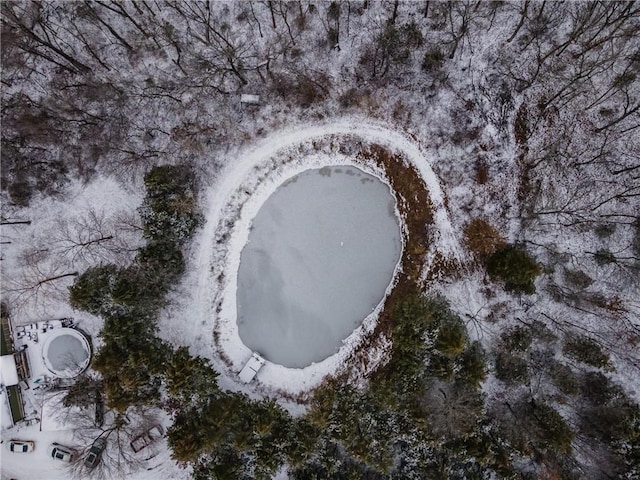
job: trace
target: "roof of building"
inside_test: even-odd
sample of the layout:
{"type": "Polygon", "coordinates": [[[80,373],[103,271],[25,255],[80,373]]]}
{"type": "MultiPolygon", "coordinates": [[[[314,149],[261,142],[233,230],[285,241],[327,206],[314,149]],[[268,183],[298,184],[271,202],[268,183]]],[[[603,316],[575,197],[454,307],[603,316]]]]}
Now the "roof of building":
{"type": "Polygon", "coordinates": [[[260,97],[259,95],[247,94],[242,94],[240,99],[241,103],[251,104],[252,105],[256,105],[260,104],[260,97]]]}
{"type": "Polygon", "coordinates": [[[257,353],[253,352],[252,356],[245,365],[242,370],[239,374],[240,379],[245,383],[251,382],[257,373],[262,367],[265,363],[265,360],[257,353]]]}
{"type": "Polygon", "coordinates": [[[0,383],[5,386],[10,386],[17,385],[19,381],[15,358],[13,354],[8,355],[4,355],[0,356],[0,383]]]}

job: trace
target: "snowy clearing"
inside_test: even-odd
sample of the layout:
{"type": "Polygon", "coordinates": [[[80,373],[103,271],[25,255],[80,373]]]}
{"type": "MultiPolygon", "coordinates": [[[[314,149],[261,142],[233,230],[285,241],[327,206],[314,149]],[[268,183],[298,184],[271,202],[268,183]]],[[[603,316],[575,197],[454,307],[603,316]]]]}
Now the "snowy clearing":
{"type": "MultiPolygon", "coordinates": [[[[353,165],[384,179],[384,172],[370,164],[364,164],[338,151],[341,142],[358,142],[381,145],[402,156],[418,171],[427,187],[434,211],[435,241],[430,250],[431,257],[437,252],[448,258],[463,258],[459,235],[451,224],[439,182],[432,169],[428,151],[411,137],[396,130],[393,125],[359,117],[348,117],[332,121],[303,125],[273,133],[253,146],[227,155],[234,158],[219,175],[206,196],[206,224],[194,241],[193,253],[182,285],[173,297],[175,302],[161,322],[161,334],[177,344],[189,345],[194,353],[212,358],[216,368],[227,371],[227,387],[247,389],[232,380],[245,364],[252,352],[241,342],[236,323],[236,304],[237,274],[240,262],[240,254],[247,240],[253,219],[266,200],[286,179],[311,168],[338,165],[353,165]],[[311,144],[324,140],[333,140],[333,148],[328,152],[317,152],[311,144]],[[206,332],[215,332],[218,337],[218,347],[214,346],[206,332]],[[169,317],[185,319],[178,330],[169,317]],[[221,245],[220,238],[228,239],[221,245]]],[[[326,375],[337,370],[366,334],[372,331],[380,306],[347,338],[339,352],[320,362],[301,369],[288,368],[269,362],[261,369],[256,382],[268,391],[282,390],[290,394],[305,392],[319,384],[326,375]]]]}

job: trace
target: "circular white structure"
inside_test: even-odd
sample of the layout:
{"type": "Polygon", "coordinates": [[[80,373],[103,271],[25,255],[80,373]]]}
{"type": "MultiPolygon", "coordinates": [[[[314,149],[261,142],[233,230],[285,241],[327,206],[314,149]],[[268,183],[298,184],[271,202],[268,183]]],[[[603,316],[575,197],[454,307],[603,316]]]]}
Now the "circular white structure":
{"type": "Polygon", "coordinates": [[[42,348],[42,359],[45,366],[52,374],[60,378],[73,378],[79,375],[88,367],[91,356],[91,352],[89,344],[85,336],[80,332],[72,328],[59,328],[49,332],[42,348]]]}

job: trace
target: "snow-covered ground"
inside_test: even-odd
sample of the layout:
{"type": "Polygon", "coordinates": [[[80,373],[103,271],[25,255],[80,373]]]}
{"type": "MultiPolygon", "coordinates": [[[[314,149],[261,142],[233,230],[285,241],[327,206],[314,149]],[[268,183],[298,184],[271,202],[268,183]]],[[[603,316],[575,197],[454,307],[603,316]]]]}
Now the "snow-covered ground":
{"type": "MultiPolygon", "coordinates": [[[[205,209],[206,224],[195,238],[185,277],[172,296],[172,306],[166,310],[160,322],[162,337],[180,345],[189,345],[192,352],[212,359],[214,366],[227,375],[220,380],[224,387],[244,390],[255,395],[255,390],[239,385],[236,376],[252,353],[239,337],[236,319],[237,278],[241,252],[248,239],[252,222],[261,206],[285,180],[308,169],[339,165],[353,165],[384,178],[384,172],[370,162],[365,163],[340,151],[340,146],[348,143],[377,144],[399,154],[418,171],[427,186],[434,212],[435,238],[429,254],[434,256],[437,251],[446,258],[462,258],[463,254],[459,242],[459,234],[451,224],[445,204],[445,197],[433,169],[428,151],[408,134],[397,130],[391,124],[362,117],[347,117],[328,121],[305,124],[275,132],[249,147],[225,154],[235,160],[228,162],[212,184],[202,203],[205,209]],[[218,343],[212,342],[214,331],[218,343]],[[185,320],[176,324],[175,317],[185,320]]],[[[320,362],[301,369],[292,369],[268,361],[253,382],[263,393],[283,391],[293,394],[305,392],[319,384],[326,375],[337,370],[375,325],[379,307],[354,333],[344,340],[342,348],[334,355],[320,362]]]]}
{"type": "MultiPolygon", "coordinates": [[[[40,431],[38,425],[34,425],[9,432],[4,432],[2,438],[3,442],[0,449],[0,468],[2,480],[14,479],[19,480],[67,480],[71,478],[83,479],[82,474],[74,476],[74,472],[69,468],[68,464],[54,460],[48,455],[48,447],[53,443],[70,446],[77,446],[73,430],[55,431],[40,431]],[[10,453],[6,446],[10,439],[31,440],[36,442],[34,452],[26,454],[10,453]]],[[[146,460],[138,470],[127,473],[126,478],[130,480],[156,480],[160,479],[185,480],[190,478],[190,471],[179,467],[170,459],[170,450],[166,447],[166,442],[163,438],[155,447],[153,458],[146,460]]]]}
{"type": "MultiPolygon", "coordinates": [[[[92,425],[93,410],[84,415],[78,414],[78,410],[64,407],[61,401],[65,390],[50,391],[44,387],[53,380],[52,372],[47,368],[44,358],[46,345],[53,339],[59,338],[60,332],[67,331],[58,320],[25,325],[36,328],[26,330],[30,335],[24,335],[16,341],[16,349],[26,348],[31,376],[24,384],[29,388],[22,388],[26,421],[12,427],[5,416],[9,414],[8,408],[2,410],[2,444],[0,450],[0,471],[2,480],[14,479],[27,480],[52,480],[72,478],[82,478],[82,470],[75,472],[65,463],[52,459],[48,453],[49,447],[53,442],[68,446],[82,453],[88,446],[86,438],[93,438],[101,432],[92,425]],[[11,453],[7,447],[11,439],[35,441],[35,450],[28,454],[11,453]],[[79,417],[83,420],[88,419],[88,426],[78,422],[79,417]]],[[[179,468],[169,457],[171,452],[167,449],[166,441],[162,440],[154,448],[153,457],[143,463],[127,477],[140,480],[162,478],[188,478],[188,472],[179,468]]],[[[15,331],[22,331],[26,326],[18,326],[15,331]]],[[[88,326],[80,323],[79,328],[88,326]]]]}
{"type": "MultiPolygon", "coordinates": [[[[135,226],[136,210],[142,201],[144,191],[126,186],[111,177],[99,176],[88,184],[78,181],[72,181],[63,197],[38,197],[33,200],[28,208],[6,208],[3,213],[7,220],[31,222],[27,224],[2,225],[2,265],[3,279],[2,286],[3,298],[10,302],[14,325],[24,324],[43,319],[73,317],[75,313],[68,303],[68,286],[73,284],[74,276],[69,274],[80,272],[99,263],[128,263],[134,258],[136,248],[143,245],[140,229],[135,226]],[[59,275],[63,277],[50,282],[39,282],[59,275]],[[91,242],[104,237],[104,242],[91,242]]],[[[83,312],[82,316],[89,333],[97,334],[100,326],[98,320],[83,312]]]]}
{"type": "MultiPolygon", "coordinates": [[[[449,258],[465,258],[460,243],[460,233],[451,223],[440,184],[432,168],[433,157],[417,140],[386,123],[358,117],[350,117],[337,120],[302,125],[275,132],[251,146],[226,153],[231,160],[212,179],[201,200],[207,222],[197,234],[189,248],[187,272],[181,282],[170,295],[170,304],[163,312],[159,321],[160,335],[175,344],[189,346],[192,353],[208,357],[222,374],[220,380],[222,387],[243,390],[253,396],[283,392],[294,394],[306,392],[320,383],[325,376],[337,370],[375,325],[377,311],[347,338],[337,353],[323,361],[302,369],[287,368],[268,361],[251,385],[243,386],[236,377],[251,352],[240,339],[236,322],[237,277],[242,250],[247,242],[253,220],[264,203],[285,180],[308,169],[334,165],[353,165],[384,178],[384,173],[373,164],[366,164],[338,150],[339,143],[379,144],[401,155],[416,168],[424,180],[434,207],[435,241],[430,252],[431,257],[437,252],[449,258]]],[[[142,196],[130,192],[111,179],[100,178],[87,186],[73,185],[70,198],[53,201],[35,201],[32,207],[20,211],[21,218],[32,219],[32,224],[4,228],[14,243],[3,249],[3,275],[11,276],[11,295],[16,296],[31,277],[21,275],[27,261],[34,259],[24,254],[26,250],[36,250],[47,242],[65,255],[65,263],[49,270],[46,256],[38,265],[39,270],[27,270],[33,276],[39,273],[64,273],[71,268],[81,271],[93,262],[86,255],[74,256],[69,238],[52,237],[62,224],[81,221],[99,204],[98,223],[107,227],[115,225],[121,204],[133,211],[139,204],[142,196]]],[[[68,470],[46,458],[46,446],[53,441],[74,445],[74,436],[72,431],[40,431],[39,424],[14,428],[1,434],[3,441],[13,438],[36,440],[38,446],[33,454],[24,457],[1,450],[2,478],[51,479],[68,478],[68,470]]],[[[491,307],[481,292],[484,280],[476,275],[440,288],[467,320],[471,336],[482,340],[493,335],[493,325],[484,321],[491,307]]],[[[19,296],[18,323],[27,323],[49,312],[56,316],[71,316],[75,313],[65,301],[65,290],[73,278],[67,278],[56,288],[19,296]]],[[[171,462],[169,449],[164,442],[159,447],[158,454],[141,469],[128,476],[135,479],[186,478],[189,473],[171,462]]],[[[100,320],[82,313],[83,325],[94,336],[100,330],[100,320]]],[[[370,362],[374,365],[384,356],[382,350],[370,352],[370,362]]],[[[299,406],[288,402],[287,407],[294,413],[303,411],[299,406]]],[[[126,243],[136,245],[135,234],[127,233],[126,243]]],[[[109,256],[110,252],[106,249],[95,254],[109,256]]],[[[378,347],[383,350],[389,343],[382,341],[378,347]]],[[[492,304],[507,297],[501,294],[492,304]]]]}
{"type": "MultiPolygon", "coordinates": [[[[64,277],[38,285],[40,281],[59,275],[83,271],[90,266],[103,262],[128,263],[142,241],[139,230],[136,226],[136,210],[142,200],[142,190],[134,190],[109,177],[98,177],[88,184],[74,181],[70,184],[64,197],[35,198],[28,208],[4,209],[5,221],[30,221],[2,226],[2,297],[9,302],[15,333],[34,324],[59,324],[53,319],[73,318],[77,326],[91,336],[94,349],[100,346],[99,332],[102,324],[102,320],[84,312],[75,311],[68,303],[68,288],[73,282],[74,276],[64,277]],[[81,245],[102,236],[106,238],[104,242],[87,245],[81,245]]],[[[42,349],[49,335],[56,332],[56,328],[43,332],[36,328],[37,342],[25,336],[15,340],[16,349],[26,344],[31,370],[29,389],[22,389],[26,418],[35,420],[8,428],[8,408],[3,408],[0,456],[0,471],[2,480],[13,478],[23,480],[54,480],[70,478],[72,472],[62,463],[48,457],[47,448],[54,442],[82,449],[87,447],[81,431],[73,431],[74,424],[62,420],[66,411],[53,396],[39,386],[53,376],[43,363],[42,349]],[[29,454],[11,454],[6,447],[10,439],[32,440],[36,444],[34,452],[29,454]]],[[[170,453],[164,441],[158,445],[158,454],[128,478],[135,479],[188,478],[188,472],[178,467],[170,458],[170,453]]]]}
{"type": "MultiPolygon", "coordinates": [[[[187,274],[173,292],[159,322],[161,337],[212,360],[224,388],[240,389],[253,396],[304,393],[340,367],[376,324],[375,312],[349,337],[337,354],[311,367],[296,370],[268,363],[249,387],[237,383],[237,373],[251,353],[238,336],[236,320],[237,272],[254,217],[267,198],[287,178],[307,169],[337,164],[356,165],[384,178],[374,165],[362,165],[339,147],[349,142],[378,143],[401,154],[423,175],[435,208],[435,243],[427,254],[426,271],[432,258],[464,258],[459,231],[473,219],[487,219],[510,243],[521,243],[546,269],[536,282],[536,296],[512,296],[473,264],[457,278],[438,279],[430,285],[450,301],[452,309],[467,321],[468,332],[493,355],[503,334],[513,327],[535,322],[551,328],[558,338],[544,355],[568,364],[577,375],[585,371],[562,352],[564,340],[582,332],[598,341],[610,356],[614,371],[606,371],[636,401],[640,400],[638,337],[639,326],[637,197],[637,83],[638,17],[633,7],[617,3],[547,2],[210,2],[211,13],[199,15],[194,2],[122,4],[129,13],[92,1],[83,6],[101,15],[79,15],[73,2],[44,2],[34,5],[16,1],[2,6],[11,41],[4,42],[3,181],[19,188],[24,177],[34,192],[28,208],[14,208],[3,201],[3,219],[19,223],[2,226],[2,298],[10,303],[13,323],[26,324],[47,318],[76,317],[99,349],[102,320],[71,309],[67,294],[76,274],[101,263],[129,264],[142,240],[135,210],[143,197],[140,173],[157,163],[194,162],[204,186],[200,203],[208,222],[189,245],[187,274]],[[64,193],[64,197],[38,196],[49,175],[38,176],[40,169],[67,184],[46,190],[64,193]],[[30,36],[30,28],[64,48],[66,61],[30,36]],[[221,32],[231,49],[209,42],[210,24],[221,32]],[[241,94],[260,94],[260,107],[240,106],[241,94]],[[584,275],[593,285],[580,289],[567,280],[571,273],[584,275]],[[616,261],[600,265],[599,252],[609,253],[616,261]],[[403,35],[404,28],[417,27],[416,41],[403,35]],[[367,116],[342,117],[348,111],[367,116]],[[54,173],[59,162],[66,173],[54,173]]],[[[39,442],[33,456],[1,455],[3,478],[63,478],[69,475],[43,459],[44,447],[55,436],[31,426],[2,433],[2,438],[30,436],[39,442]]],[[[166,449],[131,478],[181,478],[166,449]]],[[[575,426],[580,399],[555,398],[553,386],[542,383],[536,395],[551,402],[575,426]]],[[[491,376],[483,386],[490,406],[496,395],[520,395],[491,376]]],[[[373,370],[391,346],[384,337],[367,354],[373,370]]],[[[292,402],[286,405],[293,413],[303,408],[292,402]]],[[[59,432],[54,439],[65,443],[67,433],[59,432]]]]}
{"type": "Polygon", "coordinates": [[[74,444],[72,431],[40,431],[37,424],[26,428],[15,429],[10,432],[3,432],[2,443],[0,450],[0,460],[2,476],[2,480],[8,480],[12,478],[23,480],[49,480],[69,478],[69,472],[63,462],[55,461],[48,456],[47,449],[52,442],[70,446],[74,444]],[[9,452],[6,445],[10,439],[29,440],[36,442],[34,452],[27,454],[18,454],[9,452]]]}
{"type": "MultiPolygon", "coordinates": [[[[241,252],[248,238],[253,219],[267,198],[287,179],[308,169],[334,165],[356,166],[385,180],[384,172],[372,164],[366,164],[338,151],[337,146],[344,142],[381,145],[404,156],[425,179],[433,203],[438,236],[432,251],[455,257],[461,255],[457,234],[449,220],[442,191],[425,150],[408,135],[395,130],[393,125],[360,117],[351,117],[336,120],[302,125],[275,132],[251,146],[226,153],[230,160],[224,169],[213,177],[201,203],[207,222],[194,239],[189,250],[187,274],[170,296],[171,303],[163,312],[159,321],[160,335],[177,345],[188,345],[192,353],[211,358],[214,366],[223,373],[219,381],[225,388],[242,389],[254,396],[279,390],[295,393],[307,391],[340,366],[365,335],[373,329],[379,308],[346,340],[338,353],[321,362],[302,369],[288,368],[268,362],[250,387],[240,385],[236,376],[251,352],[238,337],[236,321],[236,286],[241,252]],[[320,152],[312,145],[316,141],[328,143],[320,152]],[[214,341],[214,331],[218,336],[218,345],[214,341]]],[[[17,309],[12,312],[14,324],[24,324],[46,318],[75,317],[93,338],[95,348],[99,348],[100,320],[85,313],[75,312],[68,304],[67,287],[74,281],[71,275],[34,292],[27,288],[44,275],[81,271],[96,263],[122,260],[141,243],[135,211],[142,201],[141,188],[134,191],[110,178],[100,177],[88,184],[73,183],[66,198],[34,200],[29,208],[17,210],[15,218],[32,220],[30,225],[3,226],[3,235],[13,243],[3,246],[3,276],[11,280],[3,285],[4,294],[16,300],[17,309]],[[81,248],[84,239],[94,238],[95,233],[114,234],[112,241],[94,245],[92,249],[81,248]],[[73,236],[82,231],[89,237],[73,236]],[[27,255],[42,250],[40,256],[27,255]]],[[[41,431],[40,423],[2,431],[2,439],[18,438],[37,441],[34,454],[22,456],[2,450],[2,478],[39,479],[61,479],[69,477],[69,471],[46,456],[46,447],[53,441],[74,446],[77,438],[71,430],[41,431]]],[[[135,479],[186,478],[189,474],[170,460],[170,452],[163,441],[155,457],[127,476],[135,479]]],[[[370,351],[369,356],[373,364],[380,360],[383,351],[370,351]]],[[[288,404],[290,411],[302,411],[294,404],[288,404]]],[[[380,341],[380,349],[388,344],[380,341]]]]}

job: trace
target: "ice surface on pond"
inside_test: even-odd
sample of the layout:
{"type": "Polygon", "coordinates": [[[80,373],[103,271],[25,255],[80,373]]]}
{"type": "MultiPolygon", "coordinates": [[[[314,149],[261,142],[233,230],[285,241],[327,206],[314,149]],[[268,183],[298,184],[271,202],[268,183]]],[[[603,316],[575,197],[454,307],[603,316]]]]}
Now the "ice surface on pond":
{"type": "Polygon", "coordinates": [[[89,353],[85,348],[81,341],[73,336],[69,335],[62,335],[55,338],[50,342],[47,353],[47,357],[54,369],[62,371],[68,368],[74,369],[82,365],[87,360],[89,353]]]}
{"type": "Polygon", "coordinates": [[[375,177],[351,166],[338,166],[305,171],[287,181],[268,198],[254,219],[248,242],[242,251],[238,277],[237,302],[239,335],[246,346],[273,362],[289,367],[303,367],[322,360],[336,352],[345,338],[371,313],[383,298],[401,254],[401,233],[395,210],[395,201],[388,186],[375,177]]]}

